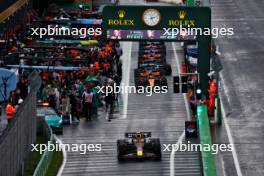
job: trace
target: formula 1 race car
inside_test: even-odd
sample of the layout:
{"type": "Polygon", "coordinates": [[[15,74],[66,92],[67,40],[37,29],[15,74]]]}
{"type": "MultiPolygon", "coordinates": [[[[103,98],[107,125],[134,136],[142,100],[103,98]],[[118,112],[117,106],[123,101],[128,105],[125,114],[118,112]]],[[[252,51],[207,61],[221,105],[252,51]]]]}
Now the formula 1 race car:
{"type": "Polygon", "coordinates": [[[163,58],[162,54],[143,54],[142,56],[138,56],[141,58],[146,59],[152,59],[159,58],[163,58]]]}
{"type": "Polygon", "coordinates": [[[165,50],[165,46],[164,43],[156,42],[147,42],[145,43],[140,43],[139,47],[139,51],[142,50],[152,49],[156,49],[165,50]]]}
{"type": "Polygon", "coordinates": [[[147,63],[143,64],[139,64],[139,70],[147,70],[145,69],[149,70],[150,69],[155,70],[159,70],[161,73],[161,75],[171,75],[172,71],[171,66],[169,64],[163,63],[147,63]]]}
{"type": "Polygon", "coordinates": [[[117,140],[117,156],[119,161],[121,161],[127,159],[144,159],[148,158],[150,159],[161,160],[162,155],[161,153],[161,149],[160,140],[156,138],[151,138],[151,132],[135,132],[131,133],[125,133],[125,137],[126,139],[117,140]]]}
{"type": "Polygon", "coordinates": [[[163,87],[164,86],[168,87],[167,80],[164,76],[160,75],[161,76],[156,76],[151,73],[147,73],[149,74],[147,76],[143,76],[135,77],[135,85],[138,90],[139,86],[144,86],[142,87],[150,86],[154,87],[155,86],[163,87]]]}
{"type": "Polygon", "coordinates": [[[154,62],[162,62],[166,63],[166,58],[164,57],[150,57],[146,58],[142,57],[139,57],[138,60],[138,62],[141,62],[139,63],[144,62],[149,62],[147,63],[154,62]]]}
{"type": "Polygon", "coordinates": [[[139,55],[148,54],[162,54],[164,57],[166,54],[166,50],[161,49],[157,49],[153,48],[154,49],[144,49],[139,51],[139,55]]]}
{"type": "Polygon", "coordinates": [[[145,64],[166,64],[166,60],[164,59],[160,59],[156,58],[154,59],[150,58],[148,59],[139,59],[138,62],[138,67],[140,67],[140,65],[145,64]]]}
{"type": "Polygon", "coordinates": [[[149,49],[165,49],[164,45],[143,45],[145,46],[140,46],[139,50],[143,50],[144,48],[144,50],[149,49]]]}
{"type": "Polygon", "coordinates": [[[150,76],[158,76],[162,75],[160,69],[159,69],[155,67],[145,67],[143,68],[135,69],[134,74],[135,77],[150,76]]]}
{"type": "Polygon", "coordinates": [[[139,43],[141,44],[139,45],[164,45],[164,42],[156,41],[143,41],[139,43]]]}

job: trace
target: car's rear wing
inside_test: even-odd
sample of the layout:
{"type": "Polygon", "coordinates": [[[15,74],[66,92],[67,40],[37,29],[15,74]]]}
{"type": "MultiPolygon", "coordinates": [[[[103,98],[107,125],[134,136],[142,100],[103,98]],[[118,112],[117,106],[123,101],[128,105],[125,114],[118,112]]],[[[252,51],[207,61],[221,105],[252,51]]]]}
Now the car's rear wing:
{"type": "Polygon", "coordinates": [[[137,134],[140,134],[138,133],[143,134],[144,138],[148,138],[151,137],[151,132],[127,132],[129,133],[125,133],[125,137],[128,138],[135,138],[137,134]]]}
{"type": "Polygon", "coordinates": [[[164,42],[154,41],[156,42],[152,41],[146,41],[144,42],[140,42],[140,45],[151,45],[149,44],[156,45],[164,45],[164,42]]]}

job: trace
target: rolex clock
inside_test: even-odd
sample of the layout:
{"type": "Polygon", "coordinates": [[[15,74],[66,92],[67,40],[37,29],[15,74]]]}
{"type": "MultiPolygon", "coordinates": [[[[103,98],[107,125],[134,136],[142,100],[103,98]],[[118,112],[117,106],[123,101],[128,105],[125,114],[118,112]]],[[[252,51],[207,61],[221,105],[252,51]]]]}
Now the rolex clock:
{"type": "Polygon", "coordinates": [[[145,10],[142,16],[142,19],[145,24],[145,25],[153,27],[154,26],[155,26],[159,23],[161,19],[161,15],[159,11],[155,9],[149,9],[145,10]]]}

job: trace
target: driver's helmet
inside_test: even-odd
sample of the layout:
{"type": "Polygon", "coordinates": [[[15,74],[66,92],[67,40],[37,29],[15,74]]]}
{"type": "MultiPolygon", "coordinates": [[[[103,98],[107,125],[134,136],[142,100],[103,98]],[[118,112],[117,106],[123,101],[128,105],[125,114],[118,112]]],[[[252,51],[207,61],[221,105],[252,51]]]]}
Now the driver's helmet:
{"type": "Polygon", "coordinates": [[[138,139],[142,139],[143,138],[143,134],[141,132],[137,132],[135,136],[137,140],[138,139]]]}

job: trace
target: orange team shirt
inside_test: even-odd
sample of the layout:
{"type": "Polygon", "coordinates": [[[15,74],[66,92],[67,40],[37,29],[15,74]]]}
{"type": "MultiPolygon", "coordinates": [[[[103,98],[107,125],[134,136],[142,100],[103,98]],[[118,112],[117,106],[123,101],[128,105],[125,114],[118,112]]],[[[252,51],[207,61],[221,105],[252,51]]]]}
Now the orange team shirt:
{"type": "Polygon", "coordinates": [[[105,50],[106,53],[110,53],[111,49],[111,46],[110,45],[106,45],[105,50]]]}
{"type": "Polygon", "coordinates": [[[193,91],[188,91],[188,95],[189,101],[191,99],[193,95],[193,91]]]}
{"type": "Polygon", "coordinates": [[[97,60],[94,64],[94,68],[97,70],[101,69],[100,68],[99,63],[97,60]]]}
{"type": "Polygon", "coordinates": [[[103,63],[103,67],[105,70],[109,68],[110,66],[110,64],[108,63],[103,63]]]}
{"type": "Polygon", "coordinates": [[[6,108],[6,112],[7,114],[11,114],[15,113],[15,109],[12,105],[8,104],[6,108]]]}
{"type": "Polygon", "coordinates": [[[6,108],[6,117],[4,118],[9,119],[13,118],[13,116],[16,110],[15,109],[12,105],[8,104],[6,108]]]}
{"type": "Polygon", "coordinates": [[[207,91],[211,94],[216,94],[216,83],[214,81],[210,81],[212,82],[209,82],[209,86],[211,88],[207,91]]]}
{"type": "Polygon", "coordinates": [[[109,53],[105,52],[104,55],[106,57],[110,56],[109,55],[109,53]]]}
{"type": "Polygon", "coordinates": [[[13,46],[10,50],[10,52],[14,52],[17,51],[17,47],[15,46],[13,46]]]}
{"type": "Polygon", "coordinates": [[[104,58],[104,54],[103,51],[99,51],[98,54],[100,58],[104,58]]]}
{"type": "Polygon", "coordinates": [[[43,73],[42,78],[43,80],[47,81],[48,79],[48,73],[43,73]]]}

